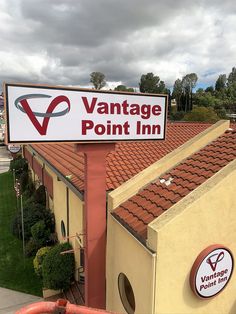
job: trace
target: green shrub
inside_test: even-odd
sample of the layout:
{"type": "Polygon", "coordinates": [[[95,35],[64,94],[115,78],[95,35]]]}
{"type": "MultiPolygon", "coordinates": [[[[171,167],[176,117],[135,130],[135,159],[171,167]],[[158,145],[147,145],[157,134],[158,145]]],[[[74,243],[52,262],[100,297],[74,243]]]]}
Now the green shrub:
{"type": "Polygon", "coordinates": [[[62,243],[64,244],[59,244],[52,248],[48,253],[44,259],[42,265],[42,269],[43,283],[45,288],[58,290],[59,289],[68,289],[71,281],[73,277],[75,264],[74,259],[74,255],[70,253],[64,254],[59,254],[62,252],[68,250],[72,248],[69,243],[62,243]]]}
{"type": "Polygon", "coordinates": [[[27,159],[22,158],[22,156],[18,156],[18,157],[12,160],[11,159],[10,165],[10,169],[12,172],[14,168],[16,176],[17,177],[19,177],[22,172],[28,172],[28,164],[26,160],[27,159]]]}
{"type": "Polygon", "coordinates": [[[219,120],[219,118],[213,108],[209,107],[194,107],[192,111],[187,113],[186,114],[183,119],[185,121],[200,121],[211,122],[215,122],[219,120]]]}
{"type": "Polygon", "coordinates": [[[41,279],[42,277],[42,264],[44,259],[51,248],[52,247],[43,247],[38,250],[34,259],[33,262],[35,272],[41,279]]]}
{"type": "Polygon", "coordinates": [[[46,244],[49,239],[50,235],[50,231],[51,230],[47,229],[45,222],[42,220],[40,220],[31,227],[31,233],[33,238],[36,242],[41,243],[42,246],[46,244]]]}
{"type": "Polygon", "coordinates": [[[33,198],[34,196],[34,200],[36,203],[43,204],[41,205],[46,206],[46,193],[45,186],[41,185],[42,186],[39,186],[37,190],[34,193],[33,198]]]}
{"type": "Polygon", "coordinates": [[[41,246],[41,244],[36,241],[32,238],[26,243],[25,250],[25,255],[28,257],[35,256],[36,252],[38,251],[41,246]]]}
{"type": "Polygon", "coordinates": [[[23,171],[20,175],[19,177],[19,181],[22,193],[25,191],[26,191],[27,187],[28,187],[29,179],[28,171],[23,171]]]}
{"type": "MultiPolygon", "coordinates": [[[[50,210],[46,209],[43,205],[34,203],[35,202],[31,199],[24,203],[24,210],[23,208],[24,216],[24,226],[25,240],[29,240],[32,234],[31,233],[31,228],[33,225],[41,220],[43,220],[46,226],[46,229],[51,230],[49,231],[53,233],[55,228],[55,224],[54,217],[53,213],[50,212],[50,210]]],[[[13,234],[18,237],[22,238],[21,214],[21,212],[19,209],[13,221],[13,234]]]]}
{"type": "Polygon", "coordinates": [[[33,183],[29,182],[22,194],[23,198],[24,201],[25,199],[24,203],[28,201],[29,198],[30,200],[35,190],[34,185],[33,183]]]}
{"type": "Polygon", "coordinates": [[[170,119],[176,121],[181,121],[183,118],[185,114],[185,112],[183,111],[177,111],[170,114],[170,119]]]}

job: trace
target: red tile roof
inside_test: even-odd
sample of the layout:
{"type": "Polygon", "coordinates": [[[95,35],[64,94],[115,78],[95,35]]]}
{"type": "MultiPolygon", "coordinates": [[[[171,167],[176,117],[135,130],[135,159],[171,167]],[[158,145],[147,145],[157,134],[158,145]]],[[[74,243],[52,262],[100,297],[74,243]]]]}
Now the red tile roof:
{"type": "MultiPolygon", "coordinates": [[[[106,160],[107,178],[107,190],[113,190],[129,179],[184,143],[208,128],[212,124],[200,123],[179,123],[167,123],[167,129],[166,140],[162,141],[120,142],[116,143],[116,150],[108,155],[106,160]]],[[[64,176],[71,176],[70,181],[78,190],[83,191],[84,187],[84,157],[82,153],[75,153],[73,144],[42,144],[38,145],[32,145],[33,149],[46,160],[64,176]]]]}
{"type": "Polygon", "coordinates": [[[137,237],[143,242],[145,242],[147,235],[147,225],[180,200],[232,161],[236,159],[236,129],[232,131],[227,131],[220,137],[205,147],[165,174],[160,177],[156,182],[152,183],[114,210],[113,215],[137,237]]]}

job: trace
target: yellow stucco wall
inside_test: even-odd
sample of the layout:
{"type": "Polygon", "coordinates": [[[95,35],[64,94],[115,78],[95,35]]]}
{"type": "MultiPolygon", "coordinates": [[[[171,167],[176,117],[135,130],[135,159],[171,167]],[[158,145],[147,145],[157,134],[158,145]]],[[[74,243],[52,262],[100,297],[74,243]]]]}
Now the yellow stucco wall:
{"type": "Polygon", "coordinates": [[[65,226],[66,231],[67,229],[67,213],[66,192],[66,188],[65,184],[61,181],[58,181],[56,176],[53,176],[53,205],[54,203],[53,209],[55,217],[56,232],[58,237],[59,242],[63,242],[64,240],[61,231],[61,222],[63,219],[65,226]]]}
{"type": "MultiPolygon", "coordinates": [[[[78,279],[78,268],[80,265],[80,254],[78,242],[76,238],[76,233],[80,234],[83,230],[83,203],[69,188],[68,200],[69,198],[69,241],[72,245],[75,250],[76,271],[75,272],[76,279],[78,279]]],[[[66,242],[62,235],[61,230],[61,221],[64,221],[65,228],[67,234],[67,188],[64,182],[58,180],[58,178],[53,174],[53,187],[54,195],[53,206],[54,216],[55,214],[56,231],[58,238],[59,242],[66,242]]]]}
{"type": "Polygon", "coordinates": [[[153,274],[155,274],[155,255],[152,254],[117,222],[109,213],[108,216],[107,250],[106,278],[107,292],[107,310],[114,311],[117,313],[126,313],[121,301],[118,288],[118,277],[120,273],[124,273],[130,282],[134,292],[136,307],[135,313],[144,314],[153,313],[153,300],[154,282],[155,282],[153,274]]]}
{"type": "Polygon", "coordinates": [[[236,168],[236,161],[234,161],[194,191],[149,225],[148,236],[149,245],[153,248],[156,247],[157,256],[156,269],[156,284],[155,301],[156,313],[161,314],[188,314],[192,313],[205,314],[232,314],[236,313],[236,271],[234,271],[230,281],[225,289],[215,297],[210,299],[204,300],[200,299],[193,294],[189,284],[189,275],[193,264],[199,253],[208,246],[214,244],[222,244],[229,248],[236,258],[236,200],[235,196],[236,168]]]}
{"type": "MultiPolygon", "coordinates": [[[[49,208],[53,211],[55,218],[55,231],[57,235],[59,243],[67,241],[62,237],[61,228],[61,222],[63,219],[65,226],[66,232],[67,234],[67,187],[65,183],[59,180],[58,176],[37,156],[33,156],[41,165],[45,167],[46,171],[50,174],[53,179],[53,195],[54,193],[53,201],[49,196],[49,208]]],[[[69,210],[69,237],[69,241],[72,245],[75,251],[75,259],[76,263],[75,276],[78,280],[78,269],[80,265],[80,247],[79,242],[74,236],[83,232],[83,201],[68,188],[69,210]]],[[[32,179],[38,188],[40,183],[38,177],[29,166],[30,171],[32,176],[32,179]]],[[[83,235],[81,238],[83,245],[83,235]]]]}
{"type": "MultiPolygon", "coordinates": [[[[80,234],[79,235],[83,233],[83,201],[80,200],[78,196],[76,196],[73,192],[69,190],[69,232],[70,236],[75,236],[76,234],[80,234]]],[[[80,266],[80,254],[81,242],[84,247],[84,236],[81,235],[79,240],[76,236],[76,238],[71,238],[70,241],[75,251],[75,259],[76,263],[75,276],[76,280],[79,280],[79,274],[78,269],[80,266]]]]}

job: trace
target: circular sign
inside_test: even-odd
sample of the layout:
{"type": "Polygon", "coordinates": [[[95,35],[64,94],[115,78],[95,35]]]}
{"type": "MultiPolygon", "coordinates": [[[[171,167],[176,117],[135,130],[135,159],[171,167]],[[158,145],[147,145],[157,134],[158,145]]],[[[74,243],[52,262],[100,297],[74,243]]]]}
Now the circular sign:
{"type": "Polygon", "coordinates": [[[211,245],[200,253],[196,259],[192,267],[190,275],[190,285],[193,291],[198,297],[203,298],[210,298],[216,295],[222,291],[230,280],[233,271],[234,263],[232,254],[229,249],[221,245],[211,245]]]}
{"type": "Polygon", "coordinates": [[[17,153],[21,150],[21,146],[12,144],[10,145],[8,145],[8,150],[12,153],[17,153]]]}

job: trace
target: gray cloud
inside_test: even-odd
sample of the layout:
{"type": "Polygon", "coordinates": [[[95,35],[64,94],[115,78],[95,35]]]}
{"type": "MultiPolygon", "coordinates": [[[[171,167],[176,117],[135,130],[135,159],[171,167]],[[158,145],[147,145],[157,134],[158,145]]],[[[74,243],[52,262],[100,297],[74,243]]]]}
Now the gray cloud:
{"type": "Polygon", "coordinates": [[[33,0],[1,0],[0,7],[0,35],[1,39],[0,56],[0,81],[10,81],[76,85],[85,86],[89,84],[90,73],[94,71],[102,71],[109,82],[117,82],[121,81],[129,86],[137,86],[142,74],[152,72],[160,76],[169,86],[173,85],[175,79],[191,72],[196,72],[199,77],[199,81],[204,84],[213,84],[219,73],[229,73],[235,61],[235,28],[236,6],[234,1],[202,1],[195,3],[185,0],[176,1],[172,0],[159,1],[153,0],[132,0],[128,1],[102,0],[98,1],[86,0],[33,0]]]}

